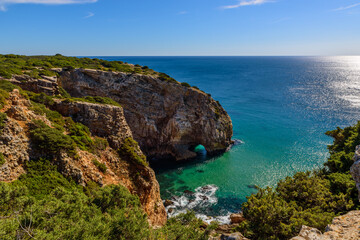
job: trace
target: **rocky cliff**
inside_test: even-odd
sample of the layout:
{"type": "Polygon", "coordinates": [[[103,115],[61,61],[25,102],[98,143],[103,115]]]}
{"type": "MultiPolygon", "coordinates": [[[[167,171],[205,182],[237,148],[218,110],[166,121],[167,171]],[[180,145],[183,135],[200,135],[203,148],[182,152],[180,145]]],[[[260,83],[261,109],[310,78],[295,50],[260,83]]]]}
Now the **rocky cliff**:
{"type": "Polygon", "coordinates": [[[291,239],[292,240],[356,240],[360,239],[360,211],[352,211],[344,215],[334,218],[333,222],[326,227],[325,233],[321,233],[318,229],[312,228],[305,226],[303,226],[298,236],[291,239]]]}
{"type": "Polygon", "coordinates": [[[354,163],[351,167],[350,172],[352,176],[356,183],[356,186],[359,192],[359,202],[360,200],[360,145],[356,147],[355,153],[353,158],[354,162],[354,163]]]}
{"type": "Polygon", "coordinates": [[[166,81],[156,77],[137,74],[129,74],[86,69],[76,69],[74,70],[58,70],[59,74],[58,84],[74,97],[93,96],[109,97],[123,106],[127,122],[130,127],[135,140],[139,142],[140,147],[149,158],[172,158],[178,160],[188,159],[197,156],[191,149],[199,144],[203,145],[210,154],[225,151],[231,143],[232,131],[231,119],[219,103],[214,100],[207,94],[195,88],[184,86],[172,81],[166,81]]]}
{"type": "MultiPolygon", "coordinates": [[[[89,127],[93,137],[99,137],[107,139],[110,145],[94,152],[83,150],[76,148],[76,155],[73,156],[63,151],[53,155],[53,162],[58,166],[58,170],[66,177],[71,178],[79,184],[84,185],[90,182],[95,182],[101,185],[120,184],[128,188],[130,192],[139,196],[141,204],[149,217],[149,221],[154,225],[163,225],[166,221],[166,213],[160,197],[159,186],[152,169],[145,165],[134,162],[128,156],[119,154],[116,150],[120,148],[126,140],[132,138],[131,132],[125,120],[122,108],[117,106],[79,102],[71,102],[56,100],[52,107],[64,116],[71,116],[75,122],[80,122],[89,127]],[[104,164],[106,171],[100,171],[96,163],[104,164]]],[[[34,111],[32,103],[19,94],[19,90],[16,89],[10,93],[5,106],[1,111],[7,115],[0,133],[0,151],[5,161],[0,167],[0,181],[13,181],[26,171],[26,162],[32,159],[37,159],[41,157],[50,157],[34,147],[34,143],[30,136],[30,130],[34,120],[40,120],[52,128],[59,126],[48,120],[45,114],[40,114],[34,111]]],[[[141,150],[135,145],[136,154],[142,156],[141,150]]]]}

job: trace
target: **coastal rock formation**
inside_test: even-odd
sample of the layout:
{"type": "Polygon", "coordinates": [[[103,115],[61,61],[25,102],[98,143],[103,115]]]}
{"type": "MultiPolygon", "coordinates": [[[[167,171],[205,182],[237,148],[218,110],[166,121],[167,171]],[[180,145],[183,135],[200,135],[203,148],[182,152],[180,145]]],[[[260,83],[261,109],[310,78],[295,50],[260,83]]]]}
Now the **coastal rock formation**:
{"type": "Polygon", "coordinates": [[[355,240],[360,239],[360,211],[352,211],[344,215],[334,218],[332,224],[328,225],[324,234],[321,233],[318,229],[312,228],[305,226],[303,226],[300,232],[299,236],[293,238],[290,240],[341,240],[355,240]]]}
{"type": "Polygon", "coordinates": [[[109,97],[122,105],[124,109],[125,117],[135,139],[139,144],[144,153],[151,158],[172,158],[176,160],[188,159],[197,156],[191,149],[200,144],[203,145],[210,154],[225,151],[231,143],[232,131],[231,119],[221,105],[205,93],[196,89],[150,76],[85,69],[59,71],[60,76],[57,83],[74,97],[93,96],[109,97]]]}
{"type": "Polygon", "coordinates": [[[76,102],[64,100],[54,99],[55,103],[51,108],[64,116],[71,116],[75,122],[79,122],[87,126],[93,135],[100,137],[106,138],[113,149],[118,149],[126,138],[133,137],[130,129],[125,119],[124,113],[122,108],[117,106],[108,105],[102,104],[98,104],[83,102],[76,102]]]}
{"type": "Polygon", "coordinates": [[[359,201],[360,199],[360,145],[356,147],[355,153],[353,158],[354,162],[355,163],[351,166],[350,171],[351,174],[356,183],[356,186],[359,192],[359,201]]]}
{"type": "MultiPolygon", "coordinates": [[[[78,121],[88,126],[91,131],[93,136],[97,136],[105,138],[109,140],[110,147],[107,147],[96,154],[84,150],[76,149],[76,157],[71,157],[65,152],[61,152],[53,157],[53,162],[58,166],[58,170],[65,176],[71,178],[80,185],[84,185],[88,182],[95,182],[101,185],[120,184],[126,187],[133,194],[138,195],[143,208],[148,215],[150,223],[155,226],[163,225],[166,221],[166,213],[160,196],[159,185],[152,169],[145,165],[137,164],[125,158],[119,156],[115,150],[123,143],[125,138],[131,138],[131,132],[125,120],[122,108],[116,106],[77,102],[69,102],[55,101],[54,108],[58,109],[63,115],[73,117],[73,121],[78,121]],[[99,169],[94,163],[94,161],[104,164],[107,168],[106,172],[99,171],[99,169]]],[[[3,155],[5,160],[4,164],[0,166],[0,180],[9,182],[17,179],[21,174],[25,173],[25,163],[30,160],[44,157],[42,152],[32,148],[32,142],[29,136],[30,127],[32,120],[41,120],[48,126],[53,127],[51,122],[45,116],[37,114],[33,111],[31,102],[20,95],[19,91],[16,88],[10,95],[6,105],[2,110],[7,116],[4,126],[0,132],[0,151],[3,155]]],[[[136,149],[137,153],[142,155],[140,149],[136,149]]]]}
{"type": "Polygon", "coordinates": [[[245,221],[245,219],[242,213],[235,213],[230,215],[230,219],[232,224],[238,224],[244,221],[245,221]]]}
{"type": "Polygon", "coordinates": [[[13,75],[11,79],[9,81],[21,87],[22,89],[38,93],[44,92],[48,95],[55,95],[59,93],[59,90],[57,82],[57,78],[56,76],[52,77],[48,76],[42,76],[42,78],[36,79],[38,78],[33,78],[27,75],[13,75]]]}

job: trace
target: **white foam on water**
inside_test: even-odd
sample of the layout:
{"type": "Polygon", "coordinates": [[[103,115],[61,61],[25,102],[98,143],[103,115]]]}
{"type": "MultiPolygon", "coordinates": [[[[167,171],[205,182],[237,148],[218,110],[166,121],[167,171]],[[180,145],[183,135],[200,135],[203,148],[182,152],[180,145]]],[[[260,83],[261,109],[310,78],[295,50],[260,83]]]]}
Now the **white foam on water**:
{"type": "MultiPolygon", "coordinates": [[[[216,196],[216,192],[219,188],[215,185],[208,185],[196,188],[194,192],[189,192],[185,193],[181,196],[173,196],[171,200],[173,203],[165,208],[169,217],[173,217],[186,212],[195,208],[203,208],[210,207],[213,205],[217,204],[218,200],[216,196]]],[[[199,213],[195,216],[201,219],[205,222],[210,223],[213,221],[217,221],[221,224],[230,224],[230,211],[227,215],[223,216],[207,216],[207,215],[199,213]]]]}

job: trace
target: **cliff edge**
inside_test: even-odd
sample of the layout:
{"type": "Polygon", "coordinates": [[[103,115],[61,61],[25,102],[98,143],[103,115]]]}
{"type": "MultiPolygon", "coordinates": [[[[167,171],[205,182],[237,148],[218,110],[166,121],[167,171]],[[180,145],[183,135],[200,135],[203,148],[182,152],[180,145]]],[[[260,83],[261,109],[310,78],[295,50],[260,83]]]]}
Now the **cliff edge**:
{"type": "Polygon", "coordinates": [[[196,153],[192,151],[194,147],[200,144],[204,146],[209,154],[225,151],[231,145],[232,129],[232,123],[229,116],[219,103],[214,100],[207,94],[195,88],[182,85],[176,82],[163,80],[158,77],[135,74],[87,69],[79,69],[70,70],[59,70],[58,84],[74,97],[93,96],[109,97],[123,106],[126,119],[135,139],[139,144],[144,153],[150,158],[182,160],[195,157],[196,153]]]}
{"type": "Polygon", "coordinates": [[[50,159],[57,167],[59,172],[68,178],[83,186],[93,182],[102,186],[114,184],[119,184],[125,187],[133,194],[138,196],[141,204],[148,217],[151,224],[155,226],[166,224],[166,213],[160,196],[159,185],[156,179],[154,171],[147,165],[145,157],[137,145],[132,139],[132,134],[125,120],[122,108],[117,106],[54,99],[50,106],[58,112],[49,110],[38,104],[28,100],[21,95],[18,89],[14,89],[9,95],[4,108],[1,110],[2,124],[0,131],[0,150],[3,161],[0,167],[0,181],[12,182],[26,172],[26,166],[28,161],[39,159],[50,159]],[[137,162],[135,158],[142,158],[143,162],[137,162]],[[87,126],[91,133],[87,133],[87,126]]]}

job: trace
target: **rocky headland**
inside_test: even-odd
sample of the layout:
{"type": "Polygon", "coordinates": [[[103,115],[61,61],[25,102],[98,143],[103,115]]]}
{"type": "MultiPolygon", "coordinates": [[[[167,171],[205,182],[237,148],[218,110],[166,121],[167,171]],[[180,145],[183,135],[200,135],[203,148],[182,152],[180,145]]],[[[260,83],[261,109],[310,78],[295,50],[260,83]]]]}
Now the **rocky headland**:
{"type": "MultiPolygon", "coordinates": [[[[38,94],[46,94],[52,98],[52,102],[45,107],[58,113],[64,118],[69,117],[76,123],[81,123],[89,129],[92,138],[105,138],[109,146],[95,153],[76,148],[76,159],[65,152],[57,153],[53,160],[63,175],[72,179],[82,186],[90,182],[95,182],[102,186],[113,184],[120,184],[124,186],[132,193],[138,195],[143,208],[148,215],[150,223],[155,226],[160,226],[166,223],[166,213],[160,195],[159,186],[153,170],[147,164],[141,164],[146,155],[148,159],[164,159],[183,160],[197,157],[193,147],[202,144],[210,155],[223,152],[231,145],[232,127],[231,119],[219,103],[212,99],[211,96],[195,88],[182,85],[174,80],[165,80],[158,77],[139,74],[77,68],[55,68],[51,70],[58,76],[43,76],[36,78],[25,75],[14,75],[7,80],[27,91],[38,94]],[[129,160],[127,155],[119,156],[119,151],[130,139],[135,139],[134,152],[140,160],[135,161],[129,160]],[[109,98],[120,104],[113,105],[87,102],[80,99],[88,96],[109,98]],[[95,162],[106,165],[106,173],[99,170],[95,162]],[[68,95],[64,98],[61,94],[66,91],[68,95]]],[[[27,161],[43,157],[42,152],[34,150],[34,143],[30,137],[31,124],[35,120],[40,120],[44,122],[51,128],[58,127],[44,114],[34,110],[33,103],[27,99],[16,89],[11,92],[5,108],[1,110],[7,115],[6,123],[0,137],[0,151],[4,154],[5,164],[0,167],[0,181],[13,181],[26,172],[25,167],[27,161]]]]}
{"type": "Polygon", "coordinates": [[[129,74],[88,69],[75,69],[70,71],[64,70],[59,71],[58,85],[65,89],[72,97],[94,96],[109,97],[123,106],[126,119],[135,139],[139,144],[144,153],[150,158],[156,158],[182,160],[196,157],[196,153],[190,150],[199,144],[203,145],[209,154],[224,152],[231,145],[232,129],[231,119],[222,106],[207,94],[195,88],[181,85],[172,81],[165,81],[155,77],[137,74],[129,74]]]}

